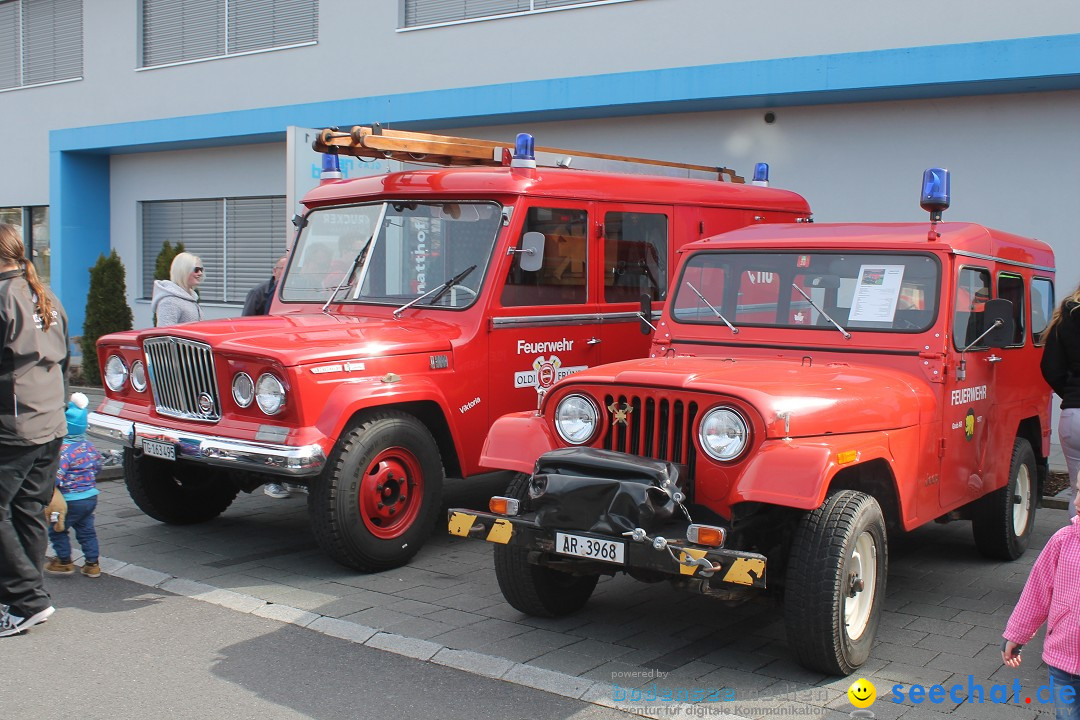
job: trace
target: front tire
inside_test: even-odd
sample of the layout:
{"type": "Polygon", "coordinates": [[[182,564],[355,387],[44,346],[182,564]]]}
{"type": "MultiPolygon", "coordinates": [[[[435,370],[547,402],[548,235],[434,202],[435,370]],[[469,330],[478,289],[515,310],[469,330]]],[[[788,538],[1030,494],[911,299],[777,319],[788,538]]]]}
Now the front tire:
{"type": "Polygon", "coordinates": [[[784,611],[788,643],[800,663],[810,669],[837,675],[848,675],[864,663],[869,655],[880,619],[885,591],[887,568],[887,534],[881,509],[875,498],[860,492],[846,490],[830,495],[821,506],[804,517],[795,531],[785,582],[784,611]]]}
{"type": "Polygon", "coordinates": [[[148,457],[126,447],[123,458],[124,478],[129,494],[137,506],[147,515],[161,522],[180,525],[204,522],[217,517],[228,508],[239,491],[224,470],[182,464],[177,462],[148,457]]]}
{"type": "MultiPolygon", "coordinates": [[[[503,545],[494,545],[494,564],[499,587],[506,601],[514,608],[528,615],[538,617],[560,617],[575,612],[583,607],[591,596],[599,579],[599,574],[575,575],[528,562],[529,550],[503,545]]],[[[506,496],[519,499],[521,513],[528,512],[528,490],[529,475],[517,474],[506,490],[506,496]]]]}
{"type": "Polygon", "coordinates": [[[340,564],[365,572],[381,571],[406,564],[421,547],[434,526],[443,486],[443,468],[437,444],[428,429],[414,416],[399,411],[383,411],[344,433],[337,443],[320,478],[309,487],[308,506],[314,535],[321,548],[340,564]]]}
{"type": "Polygon", "coordinates": [[[1011,460],[1009,483],[978,501],[972,521],[972,526],[976,549],[987,558],[1012,561],[1020,557],[1025,552],[1034,526],[1038,480],[1035,456],[1029,442],[1022,438],[1015,438],[1011,460]]]}

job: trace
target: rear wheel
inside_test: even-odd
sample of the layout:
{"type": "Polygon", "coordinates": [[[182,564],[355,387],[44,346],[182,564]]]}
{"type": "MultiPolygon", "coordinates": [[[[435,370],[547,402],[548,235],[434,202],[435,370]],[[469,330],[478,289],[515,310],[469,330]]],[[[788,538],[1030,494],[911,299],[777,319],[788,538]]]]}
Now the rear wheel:
{"type": "MultiPolygon", "coordinates": [[[[591,597],[599,578],[598,574],[575,575],[528,562],[529,550],[497,544],[494,548],[494,565],[500,590],[509,604],[516,609],[531,616],[544,617],[557,617],[572,613],[582,608],[591,597]]],[[[520,513],[528,512],[528,490],[529,475],[519,474],[513,479],[506,491],[507,496],[518,499],[520,503],[520,513]]]]}
{"type": "Polygon", "coordinates": [[[384,570],[405,564],[420,549],[434,525],[443,485],[443,469],[437,445],[429,430],[414,416],[395,411],[384,411],[346,432],[339,440],[321,476],[309,486],[308,505],[315,539],[328,554],[343,565],[366,572],[384,570]]]}
{"type": "Polygon", "coordinates": [[[868,659],[880,618],[885,590],[887,567],[887,543],[885,523],[880,507],[874,498],[861,492],[846,490],[829,496],[821,506],[803,518],[795,532],[785,581],[784,612],[788,642],[799,662],[808,668],[832,674],[848,675],[868,659]]]}
{"type": "Polygon", "coordinates": [[[224,470],[186,464],[149,457],[126,447],[123,460],[125,484],[131,497],[137,506],[150,517],[169,524],[192,524],[206,521],[216,517],[227,509],[238,493],[238,489],[224,470]]]}
{"type": "Polygon", "coordinates": [[[1037,473],[1034,452],[1026,439],[1016,437],[1011,459],[1009,481],[1007,485],[981,499],[976,506],[972,522],[975,544],[980,553],[989,558],[1005,560],[1015,560],[1025,553],[1034,524],[1036,507],[1037,473]]]}

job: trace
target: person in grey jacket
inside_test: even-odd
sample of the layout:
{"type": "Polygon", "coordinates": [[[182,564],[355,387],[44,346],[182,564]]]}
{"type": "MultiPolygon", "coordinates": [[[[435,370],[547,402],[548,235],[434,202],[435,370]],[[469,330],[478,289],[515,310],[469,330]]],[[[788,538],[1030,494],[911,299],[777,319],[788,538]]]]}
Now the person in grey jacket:
{"type": "Polygon", "coordinates": [[[151,311],[155,318],[155,326],[163,326],[202,320],[202,314],[195,288],[203,279],[204,268],[199,257],[187,252],[183,252],[176,255],[170,267],[170,280],[155,280],[152,294],[151,311]]]}
{"type": "Polygon", "coordinates": [[[0,223],[0,422],[0,610],[0,637],[15,635],[47,619],[54,611],[51,598],[44,587],[43,570],[47,540],[47,524],[44,509],[52,497],[61,444],[66,431],[66,373],[69,360],[67,318],[57,298],[41,282],[32,263],[27,260],[18,228],[0,223]]]}

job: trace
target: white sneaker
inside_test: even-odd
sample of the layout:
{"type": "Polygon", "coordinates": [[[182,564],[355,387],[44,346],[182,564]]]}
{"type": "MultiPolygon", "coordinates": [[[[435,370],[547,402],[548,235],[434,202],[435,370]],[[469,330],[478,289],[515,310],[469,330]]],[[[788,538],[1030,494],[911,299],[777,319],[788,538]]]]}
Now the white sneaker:
{"type": "Polygon", "coordinates": [[[264,494],[275,499],[284,499],[290,497],[290,492],[279,483],[267,483],[264,487],[264,494]]]}
{"type": "Polygon", "coordinates": [[[306,494],[308,493],[308,489],[306,485],[297,484],[291,483],[281,483],[285,490],[291,493],[299,493],[306,494]]]}
{"type": "Polygon", "coordinates": [[[10,612],[10,609],[4,611],[0,616],[0,637],[8,636],[18,634],[35,625],[45,622],[55,611],[54,607],[50,606],[45,609],[28,618],[21,617],[10,612]]]}

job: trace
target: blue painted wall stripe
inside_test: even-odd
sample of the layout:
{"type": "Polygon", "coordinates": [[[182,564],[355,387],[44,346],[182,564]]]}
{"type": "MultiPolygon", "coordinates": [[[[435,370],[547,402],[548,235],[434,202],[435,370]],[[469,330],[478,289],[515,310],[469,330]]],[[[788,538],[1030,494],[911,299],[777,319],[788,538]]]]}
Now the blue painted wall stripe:
{"type": "Polygon", "coordinates": [[[498,84],[273,107],[52,131],[51,149],[114,152],[212,143],[226,137],[231,142],[262,142],[283,139],[284,127],[384,122],[450,126],[487,123],[505,118],[539,117],[557,119],[637,114],[644,107],[654,112],[667,107],[679,112],[799,103],[808,104],[941,96],[943,87],[956,95],[1080,88],[1080,34],[779,59],[498,84]]]}
{"type": "Polygon", "coordinates": [[[80,335],[85,318],[85,308],[89,285],[89,268],[95,264],[100,253],[110,253],[109,156],[69,152],[50,152],[50,219],[52,248],[50,284],[68,314],[70,335],[80,335]]]}

